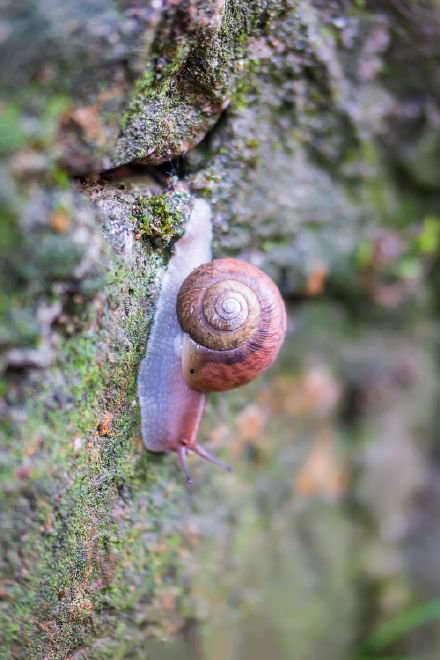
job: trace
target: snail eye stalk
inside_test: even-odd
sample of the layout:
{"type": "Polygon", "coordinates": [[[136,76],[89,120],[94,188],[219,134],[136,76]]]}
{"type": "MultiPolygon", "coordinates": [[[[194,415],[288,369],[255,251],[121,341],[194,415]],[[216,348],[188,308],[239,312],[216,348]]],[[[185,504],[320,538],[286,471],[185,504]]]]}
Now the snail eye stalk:
{"type": "Polygon", "coordinates": [[[188,468],[186,458],[186,451],[185,445],[179,444],[177,448],[177,454],[179,463],[182,470],[185,476],[188,485],[191,485],[193,483],[188,468]]]}
{"type": "Polygon", "coordinates": [[[205,450],[200,445],[196,444],[192,451],[202,458],[228,471],[228,472],[232,472],[233,470],[231,466],[218,459],[205,450]]]}
{"type": "Polygon", "coordinates": [[[231,466],[218,459],[197,444],[193,447],[187,447],[184,443],[180,443],[176,449],[179,463],[189,486],[193,483],[187,464],[187,453],[192,452],[211,463],[216,465],[230,472],[234,471],[231,466]]]}

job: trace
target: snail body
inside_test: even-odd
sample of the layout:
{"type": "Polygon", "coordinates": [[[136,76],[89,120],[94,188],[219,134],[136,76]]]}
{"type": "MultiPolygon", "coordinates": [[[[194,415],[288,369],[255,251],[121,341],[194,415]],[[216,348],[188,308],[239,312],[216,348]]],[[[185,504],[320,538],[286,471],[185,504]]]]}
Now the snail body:
{"type": "Polygon", "coordinates": [[[164,277],[154,322],[149,338],[146,356],[141,364],[138,382],[143,438],[146,448],[155,452],[176,452],[188,482],[191,482],[186,463],[186,454],[191,452],[228,469],[229,467],[209,454],[197,443],[197,432],[206,402],[206,394],[211,391],[223,391],[244,385],[265,371],[275,360],[284,338],[286,326],[285,307],[277,287],[269,277],[254,266],[235,259],[219,259],[211,262],[212,227],[210,206],[203,200],[195,200],[183,237],[178,241],[164,277]]]}

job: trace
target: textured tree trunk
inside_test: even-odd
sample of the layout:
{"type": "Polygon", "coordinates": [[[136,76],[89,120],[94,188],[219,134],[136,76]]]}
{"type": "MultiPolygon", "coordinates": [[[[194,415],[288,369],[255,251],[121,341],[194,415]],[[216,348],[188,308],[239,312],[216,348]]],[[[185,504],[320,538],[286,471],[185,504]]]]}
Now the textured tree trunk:
{"type": "MultiPolygon", "coordinates": [[[[434,436],[435,350],[433,323],[437,302],[440,195],[439,82],[440,20],[438,2],[281,0],[137,1],[12,0],[5,6],[0,31],[2,94],[0,109],[1,196],[0,389],[1,436],[0,583],[0,658],[281,658],[349,658],[383,648],[369,635],[376,625],[440,591],[434,520],[440,503],[431,443],[434,436]],[[147,455],[141,441],[136,381],[164,270],[196,197],[212,204],[215,256],[236,255],[259,266],[276,280],[289,306],[289,334],[279,362],[267,376],[244,389],[210,398],[200,435],[204,443],[236,466],[233,476],[192,460],[196,485],[188,492],[174,457],[147,455]],[[420,516],[419,494],[429,495],[430,509],[420,516]]],[[[398,639],[397,652],[432,658],[440,638],[434,623],[430,635],[398,639]]]]}

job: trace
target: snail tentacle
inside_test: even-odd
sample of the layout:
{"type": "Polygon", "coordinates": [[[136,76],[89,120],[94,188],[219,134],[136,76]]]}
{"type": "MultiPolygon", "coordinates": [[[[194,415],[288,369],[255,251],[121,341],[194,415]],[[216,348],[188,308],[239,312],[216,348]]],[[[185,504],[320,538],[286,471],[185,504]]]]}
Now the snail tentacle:
{"type": "Polygon", "coordinates": [[[188,485],[192,485],[192,479],[190,475],[189,470],[187,465],[186,456],[187,451],[184,444],[178,444],[176,451],[179,463],[188,484],[188,485]]]}
{"type": "Polygon", "coordinates": [[[208,452],[198,444],[196,444],[192,451],[202,458],[224,469],[229,472],[233,471],[232,467],[217,458],[208,452]]]}

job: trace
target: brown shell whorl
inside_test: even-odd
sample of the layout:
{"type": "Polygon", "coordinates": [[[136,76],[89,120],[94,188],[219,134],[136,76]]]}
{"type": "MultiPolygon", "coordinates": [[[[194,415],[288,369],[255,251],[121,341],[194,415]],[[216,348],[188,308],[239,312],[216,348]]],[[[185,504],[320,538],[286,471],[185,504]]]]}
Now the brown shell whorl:
{"type": "Polygon", "coordinates": [[[285,335],[286,318],[284,303],[274,282],[264,273],[254,266],[235,259],[220,259],[196,268],[184,281],[178,295],[177,304],[177,316],[186,336],[182,361],[183,374],[188,385],[194,389],[202,391],[220,391],[234,388],[246,384],[269,367],[276,357],[285,335]]]}
{"type": "Polygon", "coordinates": [[[182,328],[195,342],[210,349],[224,351],[241,345],[257,332],[260,318],[260,308],[258,298],[244,276],[235,266],[239,261],[231,259],[220,259],[201,266],[193,271],[185,280],[179,292],[177,304],[177,315],[182,328]]]}

